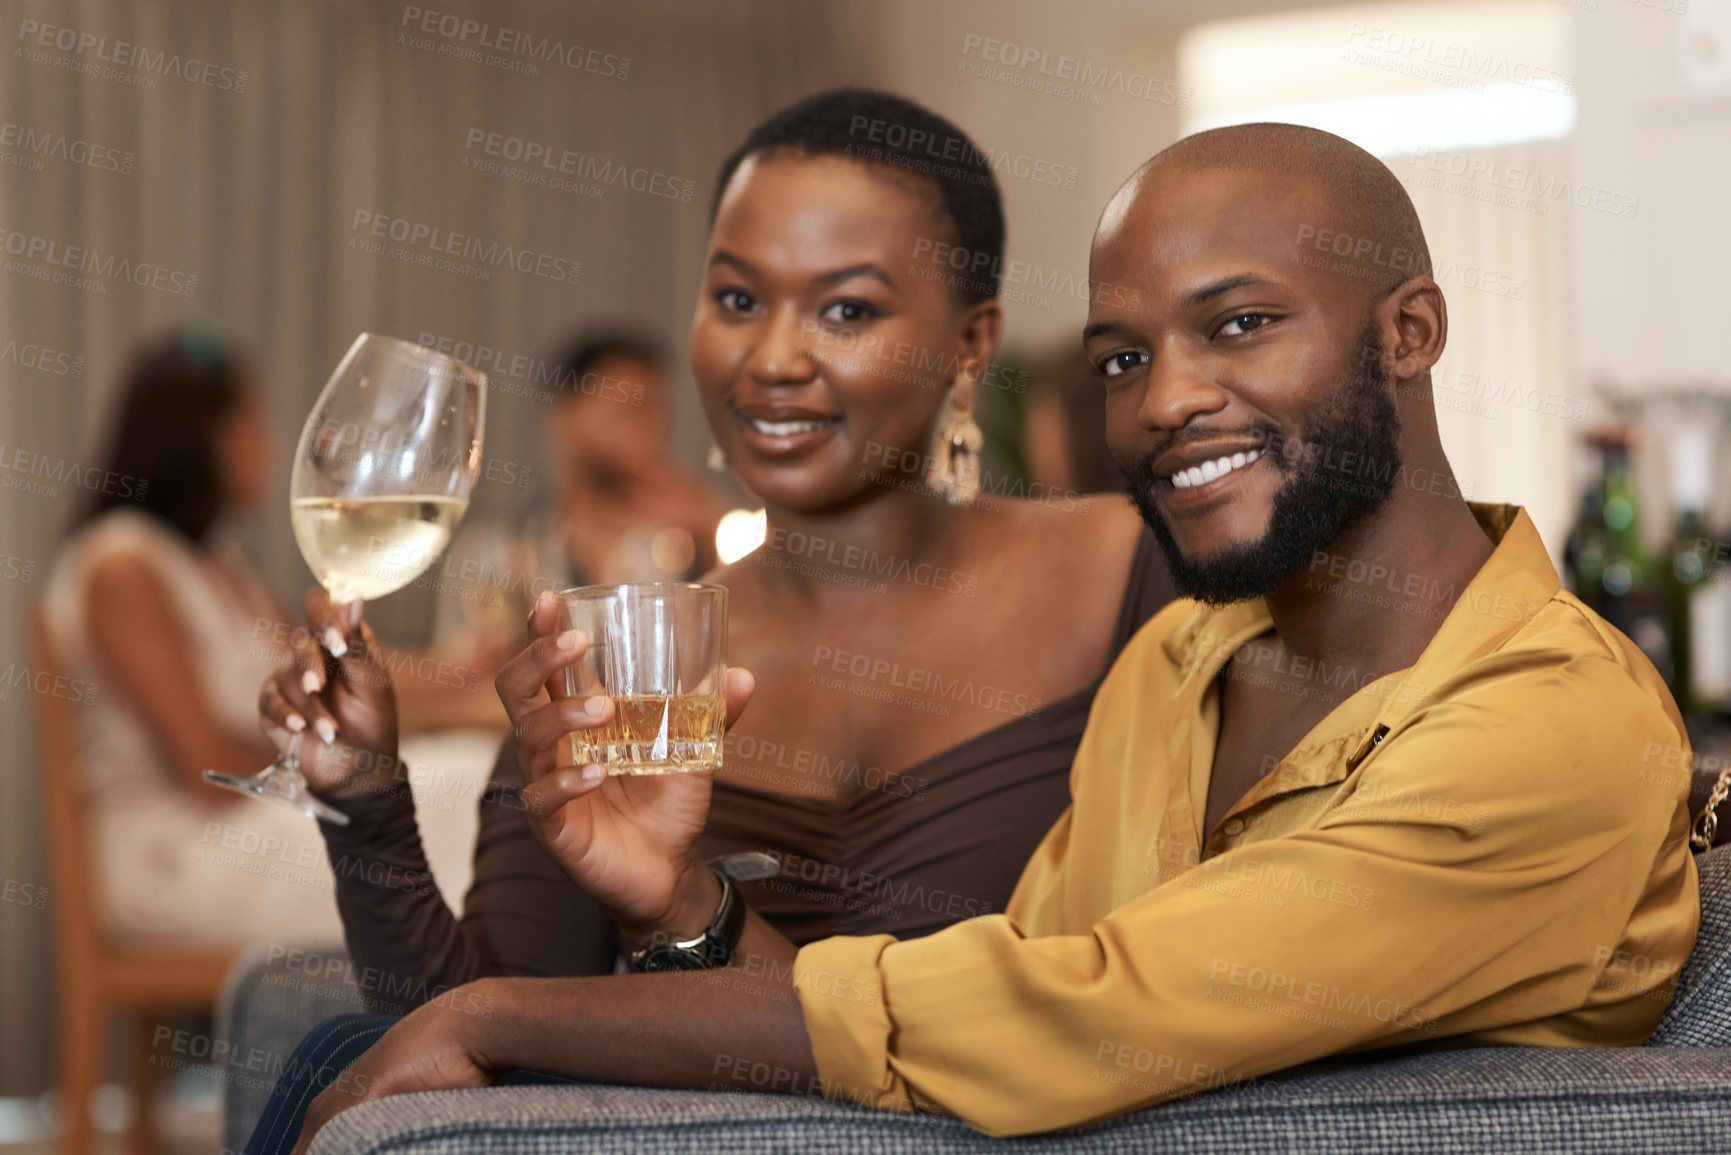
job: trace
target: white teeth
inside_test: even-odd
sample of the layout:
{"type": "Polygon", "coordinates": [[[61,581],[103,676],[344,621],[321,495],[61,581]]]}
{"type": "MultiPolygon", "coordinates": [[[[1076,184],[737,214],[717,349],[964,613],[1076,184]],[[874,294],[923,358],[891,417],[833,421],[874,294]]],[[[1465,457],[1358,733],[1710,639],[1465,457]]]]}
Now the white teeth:
{"type": "Polygon", "coordinates": [[[1263,451],[1258,449],[1226,456],[1178,471],[1170,479],[1175,488],[1184,489],[1215,480],[1236,469],[1241,468],[1257,460],[1263,451]]]}
{"type": "Polygon", "coordinates": [[[791,436],[812,432],[827,425],[827,421],[793,421],[771,422],[755,419],[748,419],[755,430],[766,436],[782,437],[791,436]]]}

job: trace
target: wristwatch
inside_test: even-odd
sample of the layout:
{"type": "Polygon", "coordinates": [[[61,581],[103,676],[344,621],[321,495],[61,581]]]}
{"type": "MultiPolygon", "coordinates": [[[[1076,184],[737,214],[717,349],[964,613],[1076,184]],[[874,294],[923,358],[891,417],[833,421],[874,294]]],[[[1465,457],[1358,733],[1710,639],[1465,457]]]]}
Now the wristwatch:
{"type": "Polygon", "coordinates": [[[682,971],[727,967],[735,955],[746,922],[746,907],[725,872],[711,865],[710,869],[722,885],[722,895],[716,914],[703,934],[694,939],[663,943],[657,942],[632,954],[631,961],[642,972],[682,971]]]}

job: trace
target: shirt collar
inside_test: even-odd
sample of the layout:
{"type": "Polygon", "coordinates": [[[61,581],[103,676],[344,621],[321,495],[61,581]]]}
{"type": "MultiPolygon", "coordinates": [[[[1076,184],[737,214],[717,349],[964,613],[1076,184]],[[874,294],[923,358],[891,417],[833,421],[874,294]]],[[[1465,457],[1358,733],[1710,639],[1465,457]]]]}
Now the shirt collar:
{"type": "MultiPolygon", "coordinates": [[[[1560,590],[1560,580],[1537,531],[1523,507],[1507,504],[1468,503],[1474,517],[1496,548],[1462,592],[1413,668],[1389,676],[1404,676],[1416,686],[1428,689],[1465,663],[1499,648],[1560,590]]],[[[1166,654],[1179,668],[1180,694],[1198,675],[1212,677],[1240,645],[1273,627],[1265,600],[1259,597],[1215,608],[1198,602],[1189,620],[1162,639],[1166,654]]],[[[1422,689],[1417,696],[1391,697],[1380,721],[1392,726],[1422,701],[1422,689]]]]}

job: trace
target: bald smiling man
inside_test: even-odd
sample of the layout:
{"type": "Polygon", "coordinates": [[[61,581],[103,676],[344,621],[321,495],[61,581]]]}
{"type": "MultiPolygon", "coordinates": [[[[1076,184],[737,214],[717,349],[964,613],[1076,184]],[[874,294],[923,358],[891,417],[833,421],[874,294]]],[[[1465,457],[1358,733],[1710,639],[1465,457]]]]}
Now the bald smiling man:
{"type": "MultiPolygon", "coordinates": [[[[503,1070],[527,1069],[598,1081],[706,1088],[760,1062],[779,1073],[771,1089],[842,1096],[885,1109],[951,1112],[990,1134],[1017,1135],[1085,1123],[1326,1056],[1397,1046],[1637,1046],[1653,1032],[1697,932],[1697,880],[1687,845],[1687,782],[1643,772],[1655,749],[1689,755],[1679,711],[1644,656],[1560,586],[1533,524],[1519,508],[1464,501],[1440,444],[1428,376],[1446,344],[1447,312],[1411,202],[1383,164],[1340,138],[1290,125],[1247,125],[1191,136],[1147,162],[1107,205],[1093,245],[1091,278],[1135,291],[1095,296],[1085,346],[1101,377],[1111,450],[1183,593],[1129,643],[1099,692],[1071,775],[1072,802],[1027,865],[1007,910],[905,943],[886,937],[825,939],[797,951],[754,915],[723,920],[723,884],[675,848],[672,867],[594,850],[565,867],[605,903],[643,910],[634,877],[682,878],[668,921],[642,934],[717,941],[727,969],[575,979],[489,979],[420,1009],[392,1029],[309,1109],[299,1143],[358,1098],[490,1082],[503,1070]]],[[[543,778],[544,798],[595,827],[628,821],[575,772],[543,778]]],[[[573,659],[548,637],[524,652],[524,676],[542,679],[573,659]]]]}

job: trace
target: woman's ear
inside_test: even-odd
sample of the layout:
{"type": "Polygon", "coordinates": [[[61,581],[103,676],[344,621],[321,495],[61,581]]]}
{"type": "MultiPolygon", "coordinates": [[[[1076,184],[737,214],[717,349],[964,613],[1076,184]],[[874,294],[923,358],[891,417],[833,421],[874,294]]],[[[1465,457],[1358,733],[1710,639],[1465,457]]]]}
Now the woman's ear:
{"type": "Polygon", "coordinates": [[[991,299],[973,304],[965,315],[961,335],[961,358],[964,362],[971,361],[976,362],[976,375],[983,373],[995,354],[1003,332],[1004,318],[1002,307],[997,300],[991,299]]]}

